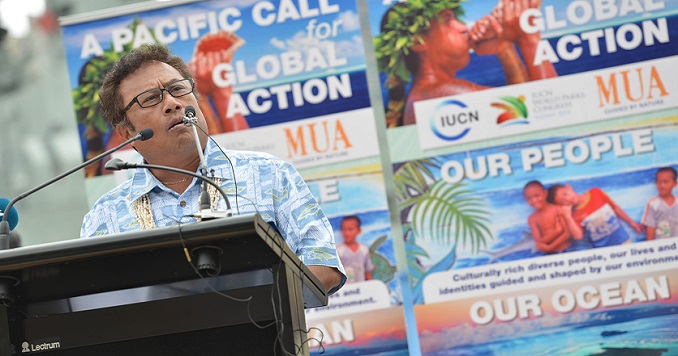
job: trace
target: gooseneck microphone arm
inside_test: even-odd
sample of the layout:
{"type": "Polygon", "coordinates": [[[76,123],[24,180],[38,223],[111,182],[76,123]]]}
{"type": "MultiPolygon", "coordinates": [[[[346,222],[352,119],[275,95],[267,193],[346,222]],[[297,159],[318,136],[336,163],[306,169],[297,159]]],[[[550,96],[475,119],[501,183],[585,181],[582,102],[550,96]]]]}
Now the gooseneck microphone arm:
{"type": "MultiPolygon", "coordinates": [[[[79,170],[100,160],[106,156],[111,154],[132,142],[140,140],[143,141],[149,139],[153,136],[153,129],[147,128],[138,132],[138,134],[115,147],[106,151],[59,175],[21,194],[9,202],[9,203],[5,209],[5,211],[9,212],[13,205],[20,200],[62,179],[78,170],[79,170]]],[[[2,222],[0,220],[0,250],[7,249],[9,248],[9,241],[8,237],[10,229],[7,219],[9,214],[3,214],[2,222]]]]}
{"type": "Polygon", "coordinates": [[[191,126],[193,132],[197,150],[199,154],[201,165],[200,170],[204,177],[208,175],[207,166],[206,162],[200,142],[198,134],[196,127],[197,123],[196,113],[195,109],[191,106],[187,106],[185,109],[185,116],[183,122],[185,126],[191,126]]]}
{"type": "MultiPolygon", "coordinates": [[[[187,106],[184,113],[183,124],[186,126],[191,126],[194,137],[194,139],[199,156],[200,162],[200,171],[204,177],[208,177],[208,169],[199,138],[197,130],[197,122],[196,111],[193,106],[187,106]]],[[[211,199],[209,191],[207,189],[207,183],[203,181],[202,187],[202,191],[200,195],[200,204],[201,210],[211,210],[211,199]]],[[[229,212],[230,214],[230,207],[229,212]]]]}
{"type": "MultiPolygon", "coordinates": [[[[155,169],[169,171],[183,174],[195,177],[210,185],[211,185],[217,189],[224,199],[227,207],[225,218],[231,216],[231,206],[228,198],[224,190],[214,181],[202,175],[190,171],[172,167],[149,164],[135,163],[124,162],[118,158],[114,158],[107,162],[104,169],[115,171],[138,168],[155,169]]],[[[213,218],[218,216],[209,216],[213,218]]]]}

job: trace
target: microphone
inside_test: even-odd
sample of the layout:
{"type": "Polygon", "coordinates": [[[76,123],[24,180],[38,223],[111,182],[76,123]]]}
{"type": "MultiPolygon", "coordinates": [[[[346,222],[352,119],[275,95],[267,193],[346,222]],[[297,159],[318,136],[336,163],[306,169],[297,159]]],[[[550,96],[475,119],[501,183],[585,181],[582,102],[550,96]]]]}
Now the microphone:
{"type": "MultiPolygon", "coordinates": [[[[25,192],[12,200],[5,206],[3,211],[9,211],[8,215],[4,213],[0,222],[0,250],[7,249],[9,248],[9,233],[11,229],[9,219],[12,214],[13,205],[20,200],[50,185],[79,170],[100,160],[108,155],[117,151],[128,144],[139,140],[144,141],[153,137],[153,129],[147,128],[138,132],[138,134],[115,147],[106,151],[83,163],[25,192]]],[[[16,220],[18,223],[18,214],[16,220]]]]}
{"type": "Polygon", "coordinates": [[[1,215],[4,219],[4,215],[8,215],[7,220],[9,224],[9,229],[10,231],[14,229],[18,223],[19,218],[17,210],[13,207],[7,208],[10,202],[8,198],[0,198],[0,217],[1,215]]]}
{"type": "Polygon", "coordinates": [[[189,126],[187,125],[196,124],[197,122],[197,118],[195,117],[196,113],[195,109],[191,106],[187,106],[185,109],[185,116],[183,120],[184,125],[189,126]]]}
{"type": "MultiPolygon", "coordinates": [[[[223,212],[213,210],[208,206],[206,210],[201,203],[201,211],[192,215],[194,218],[208,219],[224,217],[229,217],[232,215],[230,202],[224,190],[214,181],[202,175],[190,171],[167,166],[163,166],[140,163],[133,163],[125,162],[118,158],[113,158],[105,164],[105,169],[115,171],[138,168],[155,169],[169,171],[183,174],[195,177],[210,185],[211,185],[217,189],[224,199],[227,207],[227,210],[223,212]]],[[[203,188],[203,193],[207,190],[203,188]]]]}

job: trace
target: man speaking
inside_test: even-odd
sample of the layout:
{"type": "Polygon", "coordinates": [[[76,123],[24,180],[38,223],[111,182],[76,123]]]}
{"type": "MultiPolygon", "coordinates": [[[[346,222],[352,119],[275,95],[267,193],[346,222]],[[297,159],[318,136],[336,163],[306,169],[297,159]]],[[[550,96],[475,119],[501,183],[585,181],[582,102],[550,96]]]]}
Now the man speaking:
{"type": "MultiPolygon", "coordinates": [[[[149,165],[164,166],[209,175],[236,203],[232,210],[237,214],[259,213],[266,221],[275,225],[291,249],[322,283],[329,294],[335,292],[345,283],[346,277],[336,251],[332,227],[300,175],[290,164],[265,153],[230,151],[224,153],[207,135],[208,130],[205,118],[199,107],[192,74],[181,58],[170,53],[167,47],[155,44],[142,46],[121,57],[107,74],[99,92],[103,115],[112,128],[125,140],[134,136],[141,130],[149,128],[155,132],[150,140],[133,142],[133,146],[149,165]],[[195,131],[185,120],[185,110],[189,105],[197,109],[192,123],[200,130],[195,131]]],[[[137,169],[132,178],[103,195],[85,216],[80,237],[89,237],[193,222],[196,218],[188,216],[201,209],[201,180],[178,172],[155,169],[137,169]]],[[[227,202],[217,194],[212,194],[211,209],[225,209],[227,202]]]]}

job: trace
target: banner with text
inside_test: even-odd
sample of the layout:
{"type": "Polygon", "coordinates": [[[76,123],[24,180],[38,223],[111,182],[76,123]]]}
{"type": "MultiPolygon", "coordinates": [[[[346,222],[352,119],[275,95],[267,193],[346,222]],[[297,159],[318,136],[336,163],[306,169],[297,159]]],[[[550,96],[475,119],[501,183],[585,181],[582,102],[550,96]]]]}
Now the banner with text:
{"type": "MultiPolygon", "coordinates": [[[[422,284],[428,274],[448,270],[522,259],[560,252],[593,248],[647,239],[641,225],[647,202],[659,194],[655,181],[659,168],[675,169],[678,164],[678,147],[674,144],[678,129],[678,116],[670,115],[607,127],[605,131],[596,130],[572,136],[551,137],[508,145],[442,155],[394,164],[394,175],[408,255],[411,277],[415,286],[415,303],[423,303],[422,284]]],[[[668,236],[678,236],[678,231],[671,231],[668,236]]]]}
{"type": "MultiPolygon", "coordinates": [[[[380,152],[376,136],[376,128],[373,122],[373,115],[370,109],[360,109],[313,118],[304,119],[288,123],[277,124],[241,131],[236,134],[215,135],[215,140],[224,150],[241,150],[266,152],[289,162],[299,169],[340,162],[379,156],[380,152]]],[[[127,162],[141,163],[143,157],[134,150],[122,150],[111,155],[127,162]]],[[[116,183],[121,183],[130,178],[134,171],[114,171],[116,183]]]]}
{"type": "Polygon", "coordinates": [[[425,286],[426,304],[415,307],[423,355],[512,354],[547,354],[552,355],[620,353],[631,354],[671,354],[676,349],[678,326],[678,254],[677,239],[671,238],[594,250],[583,251],[439,273],[432,276],[425,286]]]}
{"type": "Polygon", "coordinates": [[[666,58],[580,74],[486,91],[421,101],[414,103],[420,145],[423,150],[528,133],[536,131],[605,120],[675,107],[678,103],[678,82],[671,79],[678,62],[678,56],[666,58]]]}
{"type": "MultiPolygon", "coordinates": [[[[218,0],[176,4],[148,2],[144,10],[112,17],[78,18],[64,22],[63,35],[76,115],[81,134],[84,158],[91,157],[121,142],[117,134],[111,130],[102,117],[97,92],[112,63],[125,53],[143,44],[157,42],[166,44],[187,63],[195,78],[200,96],[200,108],[207,120],[211,134],[223,134],[225,141],[243,142],[249,139],[244,130],[369,108],[364,53],[355,1],[321,0],[304,0],[283,2],[218,0]]],[[[344,140],[343,134],[356,140],[376,141],[375,137],[366,137],[362,131],[349,126],[341,133],[335,126],[331,131],[320,129],[318,135],[333,134],[332,140],[344,140]]],[[[287,145],[301,145],[296,140],[310,140],[311,133],[295,134],[287,145]]],[[[362,112],[364,128],[374,125],[373,115],[369,112],[362,112]]],[[[106,173],[99,165],[87,170],[88,177],[106,173]]],[[[342,154],[314,163],[321,164],[342,161],[342,154]]],[[[353,151],[361,151],[358,145],[353,151]]]]}
{"type": "Polygon", "coordinates": [[[333,318],[325,318],[310,320],[308,337],[311,355],[382,355],[405,356],[412,355],[408,348],[404,318],[403,306],[399,306],[391,308],[375,310],[367,312],[355,313],[349,313],[333,318]]]}
{"type": "Polygon", "coordinates": [[[331,355],[370,353],[376,350],[389,350],[394,355],[408,355],[408,348],[406,339],[400,279],[396,278],[397,272],[390,220],[381,164],[356,165],[352,167],[305,177],[310,189],[318,199],[334,230],[338,253],[348,277],[346,285],[338,292],[330,296],[328,306],[305,310],[310,337],[320,340],[319,332],[324,335],[323,348],[331,355]],[[352,332],[361,328],[363,332],[352,332]]]}
{"type": "MultiPolygon", "coordinates": [[[[497,102],[493,119],[516,120],[526,119],[524,108],[532,93],[539,93],[539,88],[496,91],[490,88],[546,80],[551,88],[561,87],[561,82],[549,83],[555,78],[677,55],[676,36],[678,32],[678,0],[637,1],[569,1],[547,0],[529,3],[527,7],[515,0],[490,1],[468,0],[426,1],[386,0],[368,2],[369,18],[379,72],[387,126],[392,127],[417,123],[423,128],[430,125],[428,116],[420,117],[413,104],[423,100],[461,95],[483,90],[488,92],[485,104],[497,102]],[[526,92],[522,101],[521,90],[526,92]]],[[[563,90],[578,90],[584,85],[578,85],[563,90]]],[[[630,75],[636,80],[637,73],[631,71],[630,75]]],[[[633,91],[634,98],[641,93],[633,91]]],[[[477,110],[472,106],[467,110],[477,110]]]]}

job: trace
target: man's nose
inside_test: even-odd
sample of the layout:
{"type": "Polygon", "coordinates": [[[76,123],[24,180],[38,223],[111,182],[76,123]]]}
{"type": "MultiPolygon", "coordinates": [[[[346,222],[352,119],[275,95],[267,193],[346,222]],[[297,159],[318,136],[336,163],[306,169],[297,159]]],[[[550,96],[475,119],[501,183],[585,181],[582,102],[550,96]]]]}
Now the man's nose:
{"type": "Polygon", "coordinates": [[[175,110],[179,110],[182,108],[182,104],[179,100],[168,93],[166,93],[163,99],[164,111],[167,115],[168,114],[175,110]]]}

